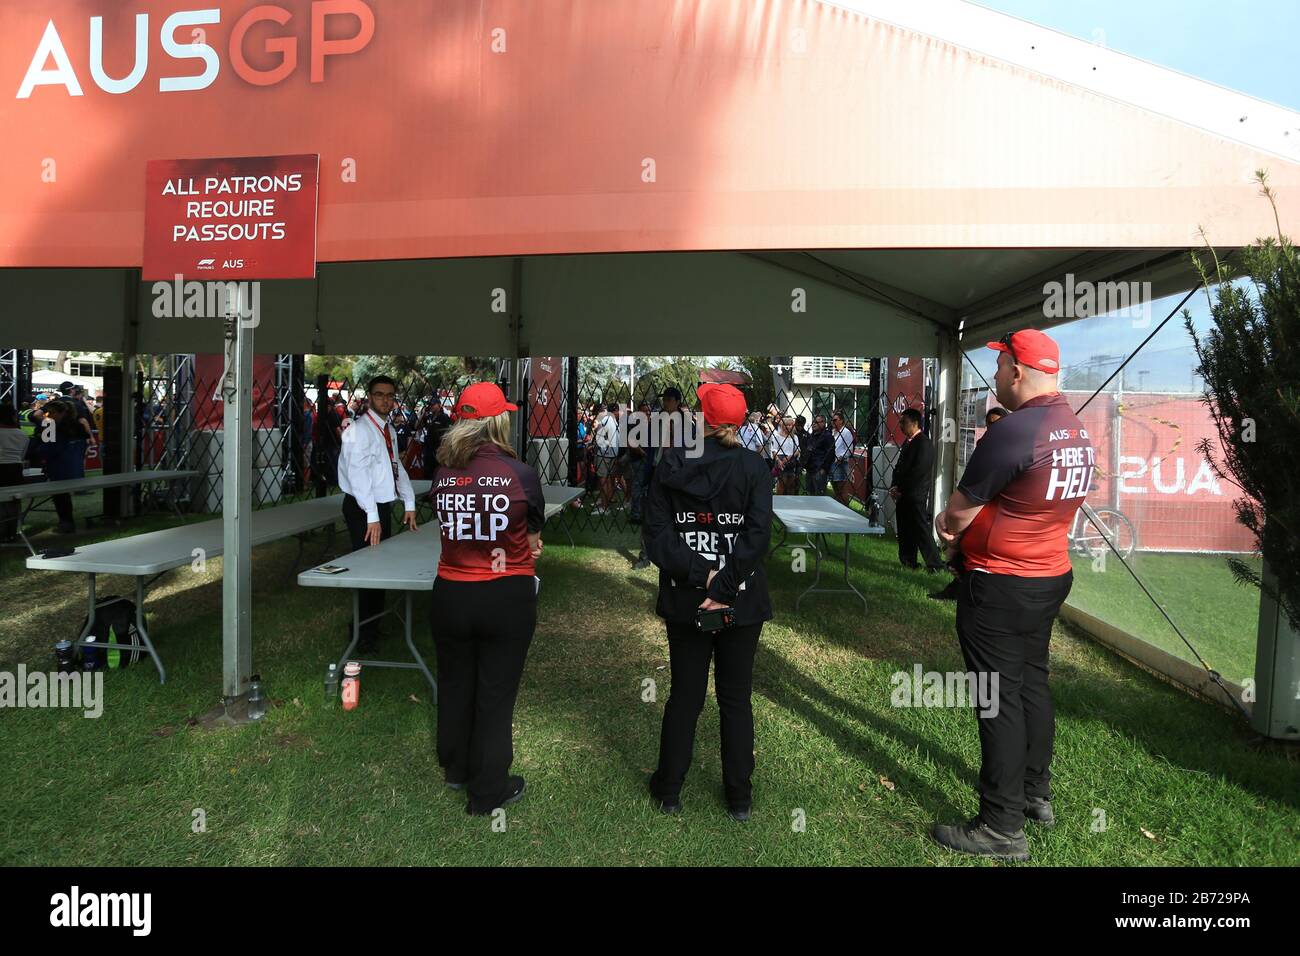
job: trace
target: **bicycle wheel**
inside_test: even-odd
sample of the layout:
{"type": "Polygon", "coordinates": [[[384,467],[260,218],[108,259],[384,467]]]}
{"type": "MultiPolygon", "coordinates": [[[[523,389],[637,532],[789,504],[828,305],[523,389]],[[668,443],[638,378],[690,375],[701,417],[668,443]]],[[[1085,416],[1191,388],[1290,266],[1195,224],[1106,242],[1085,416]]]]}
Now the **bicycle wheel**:
{"type": "Polygon", "coordinates": [[[1096,524],[1086,516],[1081,519],[1080,533],[1076,540],[1080,548],[1091,554],[1110,550],[1107,541],[1123,559],[1128,559],[1136,549],[1136,531],[1130,520],[1121,512],[1113,509],[1095,509],[1093,512],[1096,524]]]}

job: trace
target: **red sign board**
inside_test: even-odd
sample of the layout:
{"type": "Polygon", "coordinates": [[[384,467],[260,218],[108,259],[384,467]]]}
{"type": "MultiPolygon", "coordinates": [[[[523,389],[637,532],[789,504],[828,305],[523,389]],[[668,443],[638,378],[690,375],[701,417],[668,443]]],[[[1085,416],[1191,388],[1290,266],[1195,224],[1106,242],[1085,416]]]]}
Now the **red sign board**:
{"type": "Polygon", "coordinates": [[[561,435],[561,410],[563,357],[536,357],[531,360],[530,372],[528,429],[530,438],[555,438],[561,435]]]}
{"type": "Polygon", "coordinates": [[[163,160],[147,162],[143,279],[172,280],[178,275],[188,279],[235,280],[311,278],[315,275],[319,155],[308,154],[284,156],[163,160]]]}
{"type": "Polygon", "coordinates": [[[898,357],[887,359],[887,374],[885,378],[885,392],[887,400],[886,423],[887,440],[900,447],[906,439],[901,430],[898,417],[909,407],[924,412],[925,383],[924,357],[898,357]]]}

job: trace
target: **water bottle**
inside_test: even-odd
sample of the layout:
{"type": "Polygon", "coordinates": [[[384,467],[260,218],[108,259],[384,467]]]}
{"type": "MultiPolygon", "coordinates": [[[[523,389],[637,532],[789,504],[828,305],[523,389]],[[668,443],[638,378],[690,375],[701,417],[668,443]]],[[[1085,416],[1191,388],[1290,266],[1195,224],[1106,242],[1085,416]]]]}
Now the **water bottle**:
{"type": "Polygon", "coordinates": [[[339,681],[337,667],[336,663],[331,662],[328,666],[325,681],[325,693],[324,698],[326,704],[331,704],[337,699],[339,690],[339,681]]]}
{"type": "Polygon", "coordinates": [[[248,716],[249,720],[258,720],[264,717],[266,713],[266,701],[259,675],[253,675],[250,680],[250,685],[247,698],[248,716]]]}
{"type": "Polygon", "coordinates": [[[348,711],[355,709],[359,702],[361,665],[355,661],[349,661],[345,667],[342,685],[342,694],[343,710],[348,711]]]}
{"type": "Polygon", "coordinates": [[[55,646],[55,651],[57,663],[57,668],[59,673],[72,673],[75,667],[74,650],[72,642],[65,639],[57,642],[55,646]]]}
{"type": "Polygon", "coordinates": [[[89,672],[104,670],[105,658],[105,652],[102,645],[95,644],[96,639],[95,635],[87,635],[84,639],[88,643],[83,647],[82,656],[82,670],[89,672]]]}

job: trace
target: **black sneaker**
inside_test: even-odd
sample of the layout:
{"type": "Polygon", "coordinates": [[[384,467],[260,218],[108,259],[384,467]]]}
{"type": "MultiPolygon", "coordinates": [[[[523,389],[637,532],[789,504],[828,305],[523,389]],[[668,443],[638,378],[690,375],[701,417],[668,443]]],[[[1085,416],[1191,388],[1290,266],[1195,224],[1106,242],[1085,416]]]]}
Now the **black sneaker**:
{"type": "Polygon", "coordinates": [[[990,828],[977,816],[966,823],[958,825],[935,825],[930,832],[935,841],[953,851],[1015,861],[1028,861],[1030,857],[1023,828],[1013,834],[1005,834],[990,828]]]}
{"type": "Polygon", "coordinates": [[[456,781],[445,778],[445,786],[454,791],[462,791],[466,789],[467,785],[467,781],[456,781]]]}
{"type": "Polygon", "coordinates": [[[1050,799],[1038,797],[1026,797],[1024,813],[1027,821],[1035,823],[1046,828],[1054,827],[1056,821],[1050,799]]]}
{"type": "Polygon", "coordinates": [[[497,809],[514,804],[521,800],[526,787],[525,780],[522,776],[512,776],[508,778],[507,795],[494,806],[486,809],[475,809],[472,800],[466,803],[466,812],[471,815],[489,815],[497,809]]]}
{"type": "Polygon", "coordinates": [[[681,812],[682,808],[680,796],[671,798],[662,798],[653,791],[652,778],[646,782],[652,801],[661,812],[667,814],[676,814],[681,812]]]}
{"type": "Polygon", "coordinates": [[[652,566],[650,560],[643,556],[639,558],[633,563],[632,568],[635,571],[640,571],[648,569],[652,566]]]}
{"type": "Polygon", "coordinates": [[[743,823],[749,821],[751,814],[751,809],[750,805],[730,805],[727,811],[727,815],[734,821],[743,823]]]}

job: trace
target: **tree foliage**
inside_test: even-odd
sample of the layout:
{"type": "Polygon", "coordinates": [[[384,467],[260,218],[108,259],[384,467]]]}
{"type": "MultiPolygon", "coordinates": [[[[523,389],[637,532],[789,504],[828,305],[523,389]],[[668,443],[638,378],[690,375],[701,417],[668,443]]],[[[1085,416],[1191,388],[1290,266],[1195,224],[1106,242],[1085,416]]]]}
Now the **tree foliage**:
{"type": "Polygon", "coordinates": [[[1256,174],[1263,195],[1273,207],[1278,234],[1241,251],[1242,277],[1235,274],[1210,246],[1205,256],[1194,256],[1209,302],[1212,327],[1201,337],[1193,325],[1190,313],[1184,309],[1184,321],[1199,361],[1198,371],[1206,385],[1204,399],[1216,425],[1219,448],[1205,440],[1198,447],[1221,480],[1233,484],[1242,494],[1234,502],[1238,521],[1252,533],[1276,586],[1239,559],[1228,560],[1237,581],[1260,587],[1282,607],[1294,629],[1300,629],[1300,469],[1295,462],[1300,443],[1300,258],[1291,240],[1282,234],[1275,197],[1262,170],[1256,174]]]}

